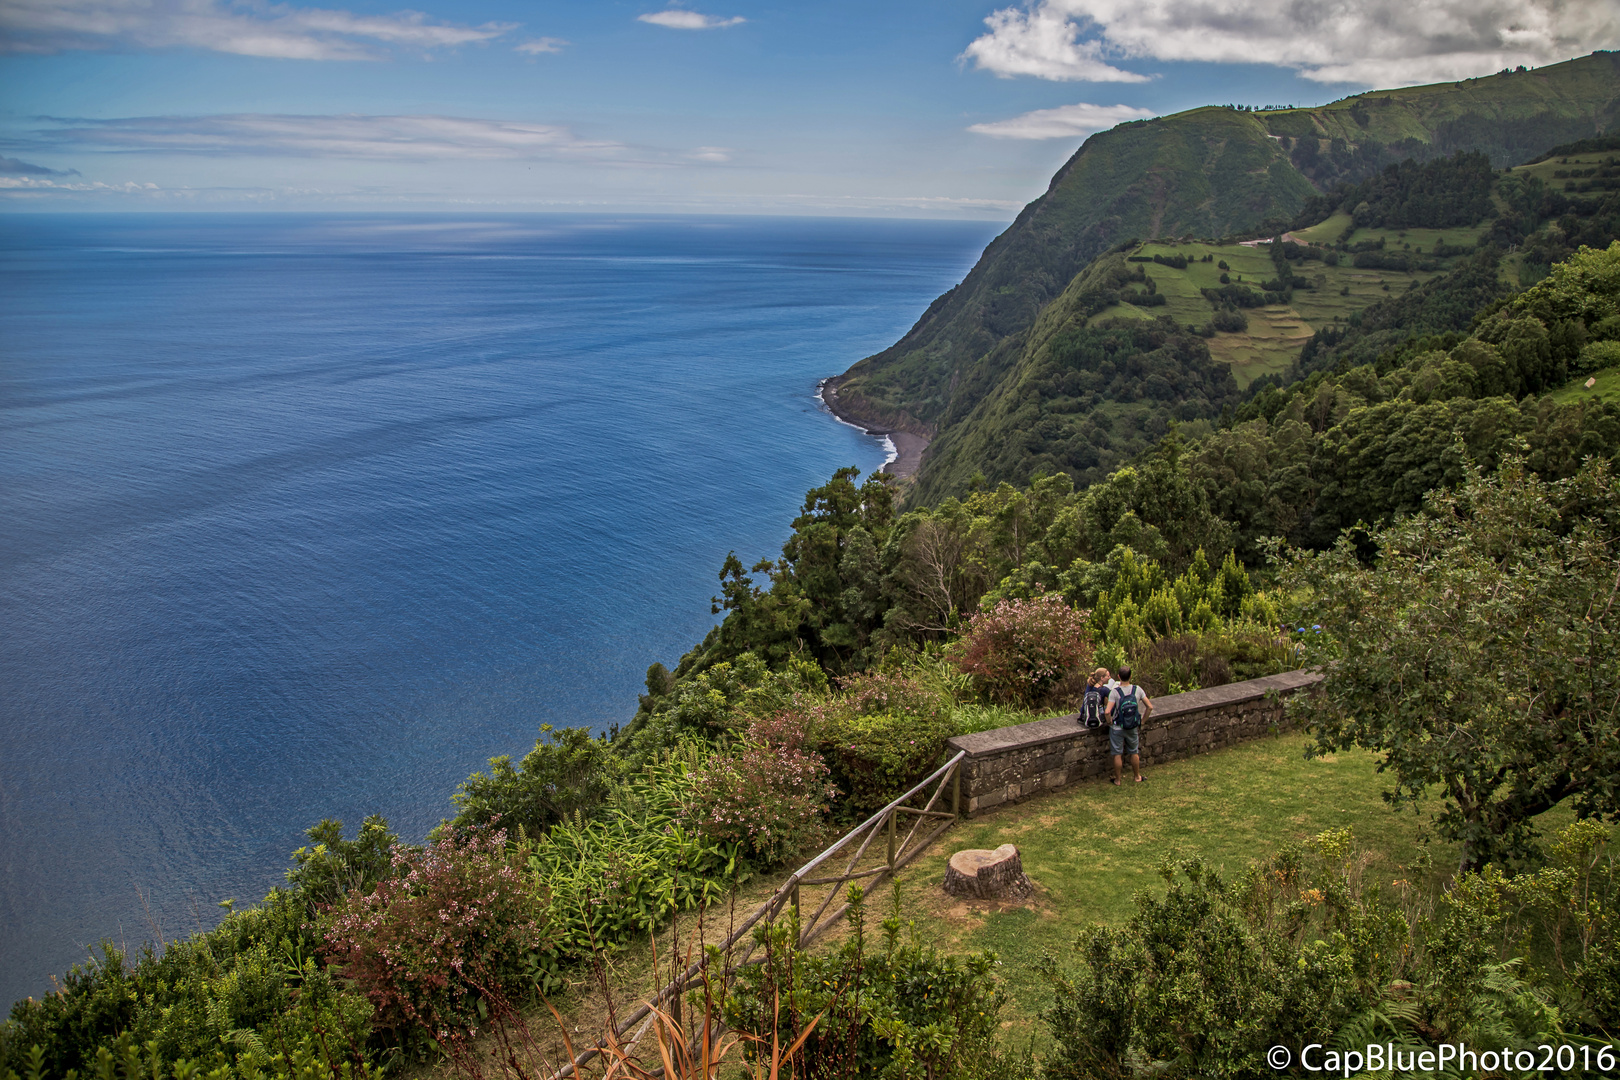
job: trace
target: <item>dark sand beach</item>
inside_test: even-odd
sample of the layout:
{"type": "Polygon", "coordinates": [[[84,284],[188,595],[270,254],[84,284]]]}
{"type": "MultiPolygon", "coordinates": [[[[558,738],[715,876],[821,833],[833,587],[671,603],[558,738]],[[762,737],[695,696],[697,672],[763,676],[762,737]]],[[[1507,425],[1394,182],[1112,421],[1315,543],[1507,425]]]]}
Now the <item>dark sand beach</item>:
{"type": "Polygon", "coordinates": [[[839,407],[837,389],[825,380],[818,388],[818,395],[822,402],[833,415],[843,422],[860,428],[870,435],[889,437],[895,449],[897,457],[883,466],[881,470],[902,479],[914,476],[919,467],[922,455],[930,441],[928,437],[911,432],[867,425],[845,414],[839,407]]]}
{"type": "Polygon", "coordinates": [[[902,478],[913,476],[919,468],[922,454],[929,442],[928,438],[903,431],[887,433],[897,451],[896,459],[886,464],[881,470],[902,478]]]}

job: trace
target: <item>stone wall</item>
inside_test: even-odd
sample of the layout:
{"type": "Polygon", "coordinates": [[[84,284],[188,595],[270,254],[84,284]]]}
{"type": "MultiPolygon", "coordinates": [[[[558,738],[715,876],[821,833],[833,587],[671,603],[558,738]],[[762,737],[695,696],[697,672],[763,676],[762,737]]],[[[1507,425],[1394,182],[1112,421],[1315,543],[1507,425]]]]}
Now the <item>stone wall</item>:
{"type": "MultiPolygon", "coordinates": [[[[962,807],[969,814],[1109,773],[1112,769],[1107,726],[1089,730],[1079,725],[1077,714],[951,738],[949,754],[966,750],[961,783],[962,807]]],[[[1154,711],[1141,730],[1141,754],[1144,767],[1208,752],[1278,730],[1283,717],[1283,698],[1320,680],[1319,674],[1297,671],[1154,699],[1154,711]]]]}

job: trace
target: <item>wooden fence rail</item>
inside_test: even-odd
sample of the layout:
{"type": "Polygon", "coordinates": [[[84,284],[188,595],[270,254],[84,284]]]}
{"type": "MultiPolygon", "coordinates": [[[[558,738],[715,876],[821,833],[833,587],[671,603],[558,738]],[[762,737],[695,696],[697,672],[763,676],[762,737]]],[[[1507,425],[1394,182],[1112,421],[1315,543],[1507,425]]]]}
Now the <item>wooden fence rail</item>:
{"type": "MultiPolygon", "coordinates": [[[[799,914],[800,948],[806,947],[838,923],[848,909],[845,885],[869,879],[875,888],[913,860],[956,821],[961,809],[961,767],[968,754],[961,750],[935,771],[795,871],[769,898],[753,909],[719,947],[717,955],[726,958],[719,982],[723,988],[751,961],[754,945],[750,941],[736,957],[732,951],[761,921],[772,922],[789,907],[799,914]],[[811,877],[816,870],[853,846],[854,852],[840,872],[811,877]],[[932,790],[921,808],[906,804],[932,790]],[[867,856],[880,835],[886,840],[877,853],[867,856]],[[910,826],[901,840],[902,815],[910,816],[910,826]],[[949,810],[938,809],[942,799],[949,800],[949,810]],[[804,913],[819,900],[819,904],[807,919],[804,913]]],[[[616,1026],[615,1039],[632,1048],[652,1024],[654,1007],[677,1011],[681,994],[708,974],[709,952],[705,953],[616,1026]],[[624,1036],[639,1025],[627,1043],[624,1036]]],[[[552,1080],[565,1080],[602,1053],[606,1039],[579,1053],[572,1062],[552,1075],[552,1080]]]]}

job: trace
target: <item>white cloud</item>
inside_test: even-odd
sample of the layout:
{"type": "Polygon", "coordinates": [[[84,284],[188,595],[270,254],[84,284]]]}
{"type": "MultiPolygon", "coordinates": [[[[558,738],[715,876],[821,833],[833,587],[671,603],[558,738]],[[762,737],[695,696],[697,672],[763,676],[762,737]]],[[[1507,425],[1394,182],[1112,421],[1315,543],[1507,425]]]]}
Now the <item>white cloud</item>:
{"type": "Polygon", "coordinates": [[[639,15],[638,20],[648,23],[674,29],[697,30],[723,28],[741,24],[746,21],[742,16],[736,16],[728,18],[701,14],[696,12],[672,8],[663,11],[639,15]]]}
{"type": "Polygon", "coordinates": [[[562,39],[550,37],[543,37],[519,43],[514,50],[532,55],[560,53],[569,42],[562,39]]]}
{"type": "Polygon", "coordinates": [[[1072,105],[1034,111],[1004,120],[971,125],[967,130],[994,137],[1033,140],[1060,138],[1071,139],[1088,135],[1126,121],[1146,118],[1156,114],[1148,110],[1122,105],[1107,106],[1080,103],[1072,105]]]}
{"type": "Polygon", "coordinates": [[[64,147],[107,152],[150,152],[226,156],[336,157],[375,160],[574,158],[629,161],[634,156],[625,144],[582,139],[566,127],[429,115],[399,116],[234,114],[192,117],[141,117],[90,120],[80,119],[54,121],[56,126],[34,131],[31,145],[42,147],[64,147]]]}
{"type": "Polygon", "coordinates": [[[53,53],[68,50],[116,50],[135,51],[187,48],[258,57],[317,60],[368,60],[385,56],[379,47],[431,50],[488,42],[513,30],[517,24],[489,22],[473,26],[436,21],[418,12],[404,11],[389,15],[359,15],[343,10],[295,7],[284,4],[231,4],[216,0],[0,0],[0,52],[53,53]]]}
{"type": "Polygon", "coordinates": [[[726,147],[702,146],[690,152],[687,156],[690,160],[706,163],[724,163],[730,161],[733,151],[726,147]]]}
{"type": "Polygon", "coordinates": [[[1079,30],[1067,12],[1048,0],[1032,10],[1004,9],[996,11],[984,20],[991,31],[971,42],[960,58],[1004,78],[1024,75],[1059,81],[1144,82],[1146,77],[1111,66],[1101,59],[1103,43],[1099,41],[1078,42],[1079,30]]]}
{"type": "Polygon", "coordinates": [[[1611,0],[1286,0],[1279,4],[1258,4],[1250,0],[1035,0],[1030,7],[997,9],[986,21],[990,31],[972,42],[962,56],[979,67],[1005,77],[1024,75],[1056,80],[1108,81],[1119,76],[1102,58],[1273,64],[1294,69],[1317,82],[1389,86],[1465,78],[1519,65],[1538,66],[1620,44],[1620,5],[1611,0]]]}

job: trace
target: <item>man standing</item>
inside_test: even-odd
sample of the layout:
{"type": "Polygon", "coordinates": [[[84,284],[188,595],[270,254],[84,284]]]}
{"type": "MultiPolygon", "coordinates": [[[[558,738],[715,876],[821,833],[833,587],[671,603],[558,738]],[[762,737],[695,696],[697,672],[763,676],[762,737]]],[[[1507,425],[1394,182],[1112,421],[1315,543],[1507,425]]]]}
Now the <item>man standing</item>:
{"type": "Polygon", "coordinates": [[[1125,666],[1118,669],[1118,685],[1109,692],[1107,715],[1110,722],[1110,742],[1113,755],[1113,785],[1121,785],[1123,757],[1128,752],[1136,783],[1143,782],[1140,766],[1139,735],[1142,722],[1152,712],[1152,702],[1131,680],[1132,668],[1125,666]]]}

